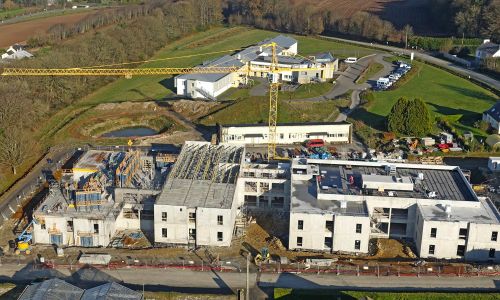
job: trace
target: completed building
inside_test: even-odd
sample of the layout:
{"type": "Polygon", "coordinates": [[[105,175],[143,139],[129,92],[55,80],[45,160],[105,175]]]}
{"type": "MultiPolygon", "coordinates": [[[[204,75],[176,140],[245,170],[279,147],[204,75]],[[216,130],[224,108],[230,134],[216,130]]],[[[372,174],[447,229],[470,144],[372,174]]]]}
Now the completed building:
{"type": "Polygon", "coordinates": [[[231,67],[239,70],[232,73],[208,74],[187,74],[176,76],[174,83],[177,95],[193,98],[202,98],[214,100],[225,91],[232,87],[237,87],[241,84],[246,84],[249,77],[259,77],[264,78],[268,76],[268,72],[271,61],[271,48],[266,46],[274,42],[277,46],[278,67],[301,69],[296,71],[280,72],[279,76],[281,81],[301,84],[313,82],[322,82],[333,78],[333,74],[338,68],[338,59],[334,58],[331,53],[321,53],[311,57],[307,58],[297,56],[298,50],[298,44],[297,40],[286,36],[280,35],[274,38],[266,40],[231,55],[227,55],[204,63],[197,67],[231,67]]]}
{"type": "MultiPolygon", "coordinates": [[[[322,139],[326,142],[331,143],[350,143],[352,139],[352,124],[347,122],[312,122],[308,123],[283,123],[277,125],[277,138],[276,142],[279,144],[285,144],[302,143],[308,139],[322,139]]],[[[269,129],[268,124],[234,124],[230,125],[219,125],[218,136],[220,143],[237,144],[243,145],[246,144],[267,144],[269,129]]]]}

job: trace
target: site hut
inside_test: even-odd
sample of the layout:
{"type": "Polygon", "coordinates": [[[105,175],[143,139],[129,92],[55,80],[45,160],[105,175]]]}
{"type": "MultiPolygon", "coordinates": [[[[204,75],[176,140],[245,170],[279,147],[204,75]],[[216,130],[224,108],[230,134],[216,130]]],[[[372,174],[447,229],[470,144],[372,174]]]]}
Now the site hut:
{"type": "Polygon", "coordinates": [[[90,150],[83,154],[74,167],[63,175],[60,183],[52,182],[48,194],[34,212],[35,221],[33,235],[33,242],[40,244],[54,244],[60,246],[80,246],[87,247],[108,246],[112,238],[118,230],[129,229],[149,229],[152,233],[152,202],[157,195],[166,175],[156,171],[153,164],[153,157],[141,154],[137,151],[121,152],[90,150]],[[143,211],[142,218],[131,220],[137,210],[143,211]]]}
{"type": "Polygon", "coordinates": [[[182,148],[181,152],[171,171],[162,191],[154,207],[154,240],[156,245],[193,247],[200,246],[230,246],[234,230],[235,220],[241,205],[236,187],[241,161],[245,155],[244,147],[236,145],[213,145],[208,142],[186,142],[182,148]]]}
{"type": "MultiPolygon", "coordinates": [[[[352,124],[347,122],[311,122],[307,123],[281,123],[277,125],[277,144],[287,144],[302,143],[308,139],[322,139],[328,143],[351,143],[352,139],[352,124]]],[[[269,128],[267,124],[231,124],[227,125],[219,125],[218,136],[220,143],[235,144],[267,144],[269,128]]]]}
{"type": "Polygon", "coordinates": [[[291,169],[291,192],[289,248],[294,249],[304,249],[324,251],[342,251],[367,253],[370,238],[393,238],[405,240],[414,244],[418,255],[423,258],[460,259],[479,261],[500,261],[498,234],[500,227],[499,213],[489,199],[478,198],[459,167],[439,165],[405,164],[392,164],[385,162],[374,162],[331,160],[293,159],[291,169]]]}

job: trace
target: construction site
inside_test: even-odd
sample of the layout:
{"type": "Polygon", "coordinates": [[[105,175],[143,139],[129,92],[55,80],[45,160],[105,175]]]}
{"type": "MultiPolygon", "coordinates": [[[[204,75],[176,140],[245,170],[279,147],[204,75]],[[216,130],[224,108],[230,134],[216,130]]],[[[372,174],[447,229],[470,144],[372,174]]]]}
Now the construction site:
{"type": "MultiPolygon", "coordinates": [[[[458,274],[479,272],[466,262],[492,264],[500,262],[498,235],[500,228],[500,214],[490,199],[476,195],[469,182],[470,177],[458,167],[443,165],[440,159],[423,159],[418,163],[359,155],[347,158],[337,150],[353,144],[353,125],[347,122],[278,123],[278,96],[281,82],[305,80],[309,82],[327,80],[338,65],[331,54],[322,62],[321,57],[297,58],[297,41],[280,35],[234,54],[192,68],[82,69],[38,70],[40,76],[120,75],[131,76],[176,74],[175,85],[179,96],[213,99],[231,87],[249,81],[248,77],[267,78],[269,87],[269,114],[267,124],[219,124],[218,133],[211,142],[185,141],[177,151],[153,151],[154,147],[119,147],[104,150],[96,148],[80,151],[48,179],[47,185],[25,213],[12,241],[5,249],[7,260],[35,260],[45,267],[93,264],[103,267],[188,268],[202,271],[208,268],[241,272],[245,263],[251,260],[260,271],[278,272],[299,268],[342,274],[374,273],[379,261],[398,262],[398,269],[387,267],[387,274],[405,273],[420,275],[421,258],[430,261],[427,274],[458,274]],[[253,57],[242,64],[243,54],[253,57]]],[[[34,72],[26,69],[6,69],[5,74],[25,75],[34,72]]]]}

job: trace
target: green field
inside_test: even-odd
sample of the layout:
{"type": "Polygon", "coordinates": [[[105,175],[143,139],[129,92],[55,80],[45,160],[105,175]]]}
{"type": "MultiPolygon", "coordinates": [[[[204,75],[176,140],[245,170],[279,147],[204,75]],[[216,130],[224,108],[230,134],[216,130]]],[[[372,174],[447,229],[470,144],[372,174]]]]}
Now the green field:
{"type": "Polygon", "coordinates": [[[362,297],[369,297],[374,300],[418,300],[422,299],[429,300],[487,300],[500,299],[500,293],[442,293],[422,292],[410,293],[404,292],[400,293],[394,292],[374,292],[352,291],[326,290],[296,290],[280,288],[274,289],[274,299],[281,300],[324,300],[328,299],[343,300],[353,300],[362,299],[362,297]]]}
{"type": "Polygon", "coordinates": [[[356,83],[360,84],[365,82],[370,78],[376,74],[383,69],[383,65],[379,63],[375,62],[371,63],[370,64],[365,72],[357,79],[356,83]]]}
{"type": "Polygon", "coordinates": [[[423,99],[427,104],[429,109],[434,117],[442,117],[450,121],[453,126],[460,132],[469,130],[479,135],[485,135],[485,133],[471,126],[475,121],[481,118],[481,113],[491,107],[496,102],[497,98],[494,94],[462,78],[435,67],[423,63],[415,62],[421,68],[410,80],[394,90],[374,92],[374,101],[364,109],[360,109],[351,116],[355,119],[361,119],[367,124],[378,130],[385,130],[385,119],[395,102],[401,97],[413,98],[418,97],[423,99]]]}

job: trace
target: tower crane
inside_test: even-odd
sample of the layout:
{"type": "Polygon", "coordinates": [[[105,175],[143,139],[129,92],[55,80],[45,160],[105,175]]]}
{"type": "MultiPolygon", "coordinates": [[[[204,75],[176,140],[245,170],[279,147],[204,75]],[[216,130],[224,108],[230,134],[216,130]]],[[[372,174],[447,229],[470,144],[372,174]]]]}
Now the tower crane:
{"type": "Polygon", "coordinates": [[[274,42],[261,45],[262,48],[271,48],[271,62],[267,70],[260,68],[254,71],[248,63],[244,67],[230,66],[200,66],[179,68],[175,67],[151,68],[112,68],[94,67],[72,68],[0,68],[0,76],[123,76],[130,79],[134,76],[169,75],[188,74],[198,74],[237,73],[248,75],[252,71],[262,72],[267,71],[269,83],[269,109],[268,124],[269,128],[267,152],[269,161],[280,158],[276,155],[277,133],[278,103],[280,74],[287,72],[295,72],[319,70],[327,70],[328,68],[323,66],[301,67],[285,67],[279,66],[278,60],[277,47],[280,47],[274,42]]]}

